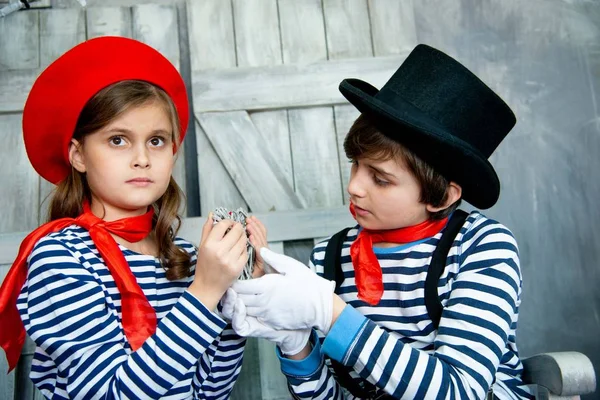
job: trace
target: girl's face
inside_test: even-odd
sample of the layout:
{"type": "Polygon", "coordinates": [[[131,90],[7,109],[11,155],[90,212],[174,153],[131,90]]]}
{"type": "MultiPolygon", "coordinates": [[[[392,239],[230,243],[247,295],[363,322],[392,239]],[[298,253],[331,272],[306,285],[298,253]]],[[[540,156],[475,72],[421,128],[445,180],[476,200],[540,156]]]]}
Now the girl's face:
{"type": "Polygon", "coordinates": [[[163,105],[156,101],[152,101],[140,106],[129,109],[100,130],[87,136],[81,146],[75,139],[70,149],[71,164],[80,172],[85,172],[88,183],[92,193],[91,211],[108,221],[145,213],[148,206],[160,198],[165,192],[169,183],[175,159],[173,151],[173,130],[169,115],[163,105]]]}
{"type": "Polygon", "coordinates": [[[372,230],[383,230],[396,229],[411,226],[422,222],[429,218],[428,206],[420,202],[421,189],[417,180],[400,161],[396,160],[379,161],[366,158],[362,158],[353,161],[350,179],[347,190],[350,196],[350,200],[355,209],[357,222],[364,228],[372,230]]]}

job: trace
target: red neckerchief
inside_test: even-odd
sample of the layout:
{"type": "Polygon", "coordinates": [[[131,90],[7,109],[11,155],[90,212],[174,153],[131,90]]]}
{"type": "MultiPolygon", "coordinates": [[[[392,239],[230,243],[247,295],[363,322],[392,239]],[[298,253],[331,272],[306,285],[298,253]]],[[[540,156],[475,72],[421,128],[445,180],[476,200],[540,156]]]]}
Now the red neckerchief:
{"type": "MultiPolygon", "coordinates": [[[[382,297],[384,289],[383,285],[381,268],[377,258],[373,250],[373,244],[382,242],[397,243],[399,244],[412,242],[433,236],[442,230],[446,224],[448,218],[437,221],[427,220],[417,225],[391,230],[374,230],[362,229],[351,246],[350,253],[355,272],[355,280],[358,292],[358,298],[366,302],[371,305],[377,305],[382,297]]],[[[353,204],[350,204],[350,211],[355,219],[356,216],[353,204]]]]}
{"type": "Polygon", "coordinates": [[[137,349],[155,332],[157,323],[156,314],[139,285],[117,243],[110,233],[114,234],[130,242],[142,241],[152,231],[153,208],[143,215],[107,222],[95,216],[86,202],[83,207],[84,211],[78,218],[64,218],[52,221],[41,226],[28,235],[21,244],[17,257],[10,269],[0,289],[0,346],[5,350],[10,372],[17,364],[25,338],[25,329],[16,306],[18,296],[27,277],[27,259],[33,248],[40,239],[53,232],[57,232],[66,227],[75,224],[89,231],[90,236],[114,279],[121,296],[122,323],[125,334],[133,350],[137,349]]]}

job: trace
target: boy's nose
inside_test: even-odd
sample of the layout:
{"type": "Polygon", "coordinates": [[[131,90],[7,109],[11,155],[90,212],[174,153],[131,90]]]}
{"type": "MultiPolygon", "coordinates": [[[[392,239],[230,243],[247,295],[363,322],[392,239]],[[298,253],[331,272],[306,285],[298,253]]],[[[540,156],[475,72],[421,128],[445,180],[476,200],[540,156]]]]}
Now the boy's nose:
{"type": "Polygon", "coordinates": [[[356,173],[355,173],[351,175],[348,185],[347,190],[348,194],[352,197],[364,197],[365,193],[365,192],[362,185],[360,180],[356,173]]]}

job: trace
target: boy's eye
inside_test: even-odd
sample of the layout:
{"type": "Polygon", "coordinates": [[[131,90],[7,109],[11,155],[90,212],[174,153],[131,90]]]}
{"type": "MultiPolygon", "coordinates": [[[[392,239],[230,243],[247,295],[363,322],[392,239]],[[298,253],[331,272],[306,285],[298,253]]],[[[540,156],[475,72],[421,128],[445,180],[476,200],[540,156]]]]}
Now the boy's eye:
{"type": "Polygon", "coordinates": [[[374,176],[374,180],[376,185],[381,186],[386,186],[390,184],[390,182],[379,179],[377,176],[374,176]]]}

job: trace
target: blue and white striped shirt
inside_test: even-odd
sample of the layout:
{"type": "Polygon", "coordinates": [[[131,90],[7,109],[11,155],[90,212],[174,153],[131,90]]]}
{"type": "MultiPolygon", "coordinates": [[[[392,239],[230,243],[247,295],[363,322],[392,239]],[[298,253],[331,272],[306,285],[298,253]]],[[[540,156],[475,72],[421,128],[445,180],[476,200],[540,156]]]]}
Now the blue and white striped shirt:
{"type": "MultiPolygon", "coordinates": [[[[121,297],[114,281],[86,230],[74,225],[42,238],[36,245],[28,259],[28,276],[19,296],[17,305],[26,330],[36,345],[30,376],[34,383],[46,397],[54,399],[191,399],[220,399],[228,397],[241,368],[245,340],[236,335],[220,316],[206,308],[199,300],[186,290],[193,278],[169,281],[157,258],[137,253],[120,246],[126,260],[148,300],[156,311],[158,322],[156,331],[137,351],[132,352],[124,333],[121,321],[121,297]]],[[[192,255],[192,264],[195,269],[197,249],[187,241],[177,238],[174,243],[192,255]]]]}
{"type": "MultiPolygon", "coordinates": [[[[394,398],[405,399],[483,399],[492,383],[495,396],[502,400],[531,398],[529,391],[521,380],[522,368],[515,341],[522,282],[516,241],[508,228],[474,211],[464,223],[449,252],[444,272],[438,283],[438,294],[444,308],[438,330],[428,316],[424,298],[424,284],[432,255],[441,237],[442,232],[428,239],[392,248],[373,248],[382,268],[384,292],[380,303],[373,307],[358,299],[353,267],[349,254],[350,246],[357,236],[359,226],[348,232],[341,255],[344,278],[339,295],[348,304],[322,343],[315,341],[311,355],[301,362],[280,358],[283,372],[287,375],[291,390],[299,399],[329,399],[354,398],[337,384],[324,355],[352,368],[351,376],[358,381],[366,380],[394,398]]],[[[322,275],[327,240],[316,245],[311,256],[310,267],[322,275]]]]}

